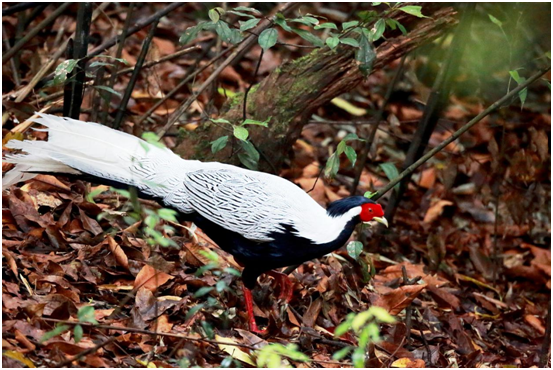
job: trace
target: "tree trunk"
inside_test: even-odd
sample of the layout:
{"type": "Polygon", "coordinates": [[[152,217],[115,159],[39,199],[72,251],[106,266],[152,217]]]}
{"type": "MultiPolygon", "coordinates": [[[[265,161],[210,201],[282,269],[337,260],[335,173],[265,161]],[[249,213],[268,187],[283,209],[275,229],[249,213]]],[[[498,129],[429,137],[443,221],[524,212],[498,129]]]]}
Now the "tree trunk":
{"type": "MultiPolygon", "coordinates": [[[[355,88],[364,78],[354,57],[356,49],[342,44],[333,50],[324,47],[296,60],[284,63],[281,67],[274,70],[260,83],[251,89],[247,98],[247,118],[264,121],[270,117],[269,128],[249,126],[250,141],[259,149],[261,156],[258,169],[269,172],[279,171],[290,149],[301,133],[303,127],[316,109],[338,96],[355,88]]],[[[408,34],[386,39],[376,49],[377,56],[372,71],[380,69],[396,59],[441,35],[457,23],[454,9],[450,7],[435,10],[431,18],[419,20],[408,34]]],[[[176,148],[176,152],[187,158],[194,158],[206,161],[215,161],[238,164],[238,158],[233,153],[239,148],[235,145],[230,145],[215,154],[211,154],[210,143],[220,137],[226,135],[232,136],[231,128],[209,122],[205,122],[193,132],[176,148]]],[[[244,94],[238,94],[226,103],[220,116],[236,124],[242,122],[244,94]]],[[[401,12],[394,18],[406,23],[406,16],[401,12]]],[[[423,11],[429,11],[424,6],[423,11]]]]}

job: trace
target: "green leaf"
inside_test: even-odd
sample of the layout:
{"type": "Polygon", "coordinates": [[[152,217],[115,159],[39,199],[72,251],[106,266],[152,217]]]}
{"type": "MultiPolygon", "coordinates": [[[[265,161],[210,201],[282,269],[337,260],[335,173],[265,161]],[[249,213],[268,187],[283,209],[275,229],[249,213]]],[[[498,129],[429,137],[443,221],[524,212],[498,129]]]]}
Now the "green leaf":
{"type": "Polygon", "coordinates": [[[209,18],[215,23],[219,22],[221,14],[224,14],[224,9],[220,7],[216,7],[209,10],[208,13],[209,18]]]}
{"type": "Polygon", "coordinates": [[[346,356],[355,348],[351,346],[347,346],[335,352],[332,357],[333,360],[339,361],[346,357],[346,356]]]}
{"type": "Polygon", "coordinates": [[[330,22],[326,22],[318,25],[314,27],[315,30],[324,29],[332,29],[337,30],[338,28],[335,23],[330,22]]]}
{"type": "Polygon", "coordinates": [[[396,321],[395,317],[390,314],[387,310],[382,307],[376,306],[372,306],[368,309],[372,314],[376,320],[382,323],[386,323],[391,324],[396,322],[396,321]]]}
{"type": "Polygon", "coordinates": [[[204,304],[199,304],[195,306],[191,308],[190,308],[185,317],[185,321],[187,321],[191,318],[199,311],[204,307],[204,304]]]}
{"type": "Polygon", "coordinates": [[[399,10],[404,12],[408,14],[416,16],[420,18],[429,18],[421,13],[422,6],[402,6],[404,7],[400,7],[399,10]]]}
{"type": "MultiPolygon", "coordinates": [[[[510,76],[519,84],[519,85],[525,82],[527,80],[525,78],[520,76],[517,70],[513,70],[509,71],[510,76]]],[[[521,106],[524,106],[525,101],[527,97],[527,92],[528,94],[527,88],[525,88],[518,93],[520,101],[521,101],[521,106]]]]}
{"type": "Polygon", "coordinates": [[[358,259],[360,255],[363,250],[363,245],[361,242],[357,241],[351,241],[347,246],[347,251],[349,256],[353,258],[354,260],[358,260],[358,259]]]}
{"type": "Polygon", "coordinates": [[[58,65],[54,73],[54,78],[53,80],[55,85],[61,84],[64,83],[67,78],[67,75],[72,72],[76,65],[77,65],[78,61],[77,59],[68,59],[58,65]]]}
{"type": "Polygon", "coordinates": [[[377,194],[377,192],[373,192],[367,191],[366,193],[365,191],[364,197],[371,199],[373,196],[377,194]]]}
{"type": "Polygon", "coordinates": [[[167,221],[178,222],[177,218],[176,217],[178,213],[174,210],[166,208],[160,208],[157,212],[160,218],[167,221]]]}
{"type": "Polygon", "coordinates": [[[241,126],[234,126],[234,131],[233,133],[235,137],[241,140],[245,140],[244,141],[248,138],[249,134],[248,130],[245,128],[241,126]]]}
{"type": "Polygon", "coordinates": [[[361,140],[356,133],[349,133],[341,140],[345,141],[360,140],[361,140]]]}
{"type": "Polygon", "coordinates": [[[324,172],[325,172],[325,177],[330,178],[334,177],[337,173],[339,169],[340,163],[339,158],[335,153],[331,155],[326,164],[324,172]]]}
{"type": "Polygon", "coordinates": [[[203,296],[213,291],[213,287],[201,287],[195,292],[193,296],[194,298],[198,298],[203,296]]]}
{"type": "Polygon", "coordinates": [[[112,88],[108,86],[94,86],[95,89],[103,90],[115,95],[122,97],[122,94],[116,91],[112,88]]]}
{"type": "Polygon", "coordinates": [[[268,118],[268,119],[264,121],[260,121],[251,119],[247,119],[240,125],[259,125],[264,127],[268,127],[268,122],[270,121],[271,117],[268,118]]]}
{"type": "Polygon", "coordinates": [[[105,190],[101,188],[98,188],[88,193],[85,198],[88,202],[93,203],[95,203],[93,198],[100,194],[105,190]]]}
{"type": "Polygon", "coordinates": [[[119,58],[109,55],[99,54],[101,55],[97,55],[96,58],[106,58],[112,60],[114,60],[126,65],[130,65],[130,64],[127,60],[123,58],[119,58]]]}
{"type": "Polygon", "coordinates": [[[372,70],[372,66],[374,61],[376,57],[376,53],[373,46],[369,41],[365,34],[366,33],[362,33],[360,39],[360,47],[358,51],[357,49],[356,56],[356,60],[360,62],[359,68],[363,75],[368,76],[372,70]]]}
{"type": "Polygon", "coordinates": [[[326,39],[326,43],[329,48],[332,49],[337,48],[335,47],[339,44],[340,40],[339,38],[334,36],[335,37],[329,37],[326,39]]]}
{"type": "Polygon", "coordinates": [[[144,132],[142,135],[142,139],[147,142],[147,143],[159,148],[165,148],[165,145],[161,142],[159,137],[156,133],[152,132],[144,132]]]}
{"type": "Polygon", "coordinates": [[[281,27],[283,29],[288,32],[292,32],[293,31],[291,27],[287,24],[286,20],[282,18],[276,18],[275,21],[275,23],[281,27]]]}
{"type": "Polygon", "coordinates": [[[67,325],[59,325],[61,326],[57,326],[52,330],[47,332],[40,338],[40,342],[42,343],[54,337],[59,335],[64,332],[71,328],[67,325]]]}
{"type": "Polygon", "coordinates": [[[352,321],[353,320],[346,320],[346,321],[340,324],[335,328],[334,335],[335,337],[339,337],[346,333],[351,329],[352,321]]]}
{"type": "Polygon", "coordinates": [[[213,154],[214,154],[221,150],[227,145],[228,139],[230,137],[226,136],[223,136],[211,142],[211,149],[213,154]]]}
{"type": "Polygon", "coordinates": [[[80,322],[86,322],[94,324],[98,324],[98,323],[95,318],[95,311],[94,307],[90,306],[82,306],[78,311],[77,315],[80,322]]]}
{"type": "MultiPolygon", "coordinates": [[[[382,163],[379,165],[384,172],[386,176],[387,176],[389,180],[393,180],[400,175],[399,174],[397,167],[392,163],[382,163]]],[[[399,182],[395,187],[395,189],[399,188],[399,182]]]]}
{"type": "Polygon", "coordinates": [[[99,66],[115,66],[113,65],[115,64],[106,62],[98,61],[94,61],[88,66],[91,68],[99,66]]]}
{"type": "Polygon", "coordinates": [[[75,343],[79,343],[83,336],[83,327],[80,325],[76,325],[73,330],[74,340],[75,343]]]}
{"type": "Polygon", "coordinates": [[[235,14],[239,16],[245,17],[253,19],[255,18],[255,16],[241,12],[232,10],[227,11],[227,13],[230,13],[235,14]]]}
{"type": "Polygon", "coordinates": [[[350,146],[347,146],[345,149],[345,153],[348,159],[351,163],[351,164],[353,168],[355,164],[357,159],[357,154],[354,148],[350,146]]]}
{"type": "Polygon", "coordinates": [[[344,39],[340,39],[340,43],[354,47],[359,47],[359,43],[356,39],[350,38],[342,38],[344,39]]]}
{"type": "Polygon", "coordinates": [[[355,368],[363,368],[366,366],[364,365],[365,359],[365,349],[359,347],[354,350],[352,354],[352,362],[355,368]]]}
{"type": "Polygon", "coordinates": [[[250,12],[256,14],[260,15],[262,14],[259,10],[249,7],[242,6],[238,6],[238,7],[233,8],[233,10],[240,11],[250,12]]]}
{"type": "Polygon", "coordinates": [[[407,34],[407,30],[405,28],[401,23],[394,19],[386,19],[386,22],[391,29],[394,30],[397,28],[395,27],[399,28],[403,35],[405,35],[407,34]]]}
{"type": "Polygon", "coordinates": [[[189,43],[195,39],[202,28],[202,27],[201,23],[199,25],[187,28],[184,32],[179,39],[179,43],[185,45],[189,43]]]}
{"type": "Polygon", "coordinates": [[[490,14],[488,14],[490,20],[499,27],[502,28],[502,22],[498,19],[492,15],[490,14]]]}
{"type": "Polygon", "coordinates": [[[215,123],[231,124],[230,121],[227,120],[222,118],[217,118],[219,119],[211,119],[209,120],[215,123]]]}
{"type": "Polygon", "coordinates": [[[382,18],[378,20],[374,26],[374,33],[372,36],[372,40],[373,42],[381,38],[382,37],[386,27],[386,23],[384,19],[382,18]]]}
{"type": "Polygon", "coordinates": [[[359,25],[359,21],[353,20],[355,21],[350,21],[342,23],[342,28],[343,30],[347,30],[347,29],[355,27],[359,25]]]}
{"type": "Polygon", "coordinates": [[[259,44],[263,49],[265,52],[277,43],[278,34],[278,31],[274,28],[269,28],[265,30],[259,35],[258,42],[259,44]]]}
{"type": "Polygon", "coordinates": [[[319,47],[323,47],[324,46],[324,42],[319,38],[308,31],[303,29],[293,28],[293,32],[300,36],[302,38],[315,46],[319,47]]]}
{"type": "Polygon", "coordinates": [[[242,36],[239,30],[234,29],[230,29],[227,23],[225,22],[217,22],[215,28],[216,33],[220,36],[223,41],[235,44],[241,41],[242,40],[242,36]]]}
{"type": "Polygon", "coordinates": [[[227,287],[227,285],[225,281],[223,280],[219,280],[216,284],[216,291],[219,293],[223,292],[227,287]]]}
{"type": "Polygon", "coordinates": [[[244,151],[244,153],[238,153],[238,157],[242,164],[243,164],[248,168],[253,170],[257,170],[260,157],[260,155],[253,145],[253,144],[248,141],[244,141],[240,140],[239,143],[244,151]]]}
{"type": "Polygon", "coordinates": [[[338,145],[336,151],[337,155],[340,155],[344,152],[347,145],[346,142],[342,140],[338,145]]]}
{"type": "Polygon", "coordinates": [[[240,21],[239,20],[240,27],[240,31],[244,32],[245,31],[254,28],[259,23],[260,19],[255,18],[244,22],[240,21]]]}

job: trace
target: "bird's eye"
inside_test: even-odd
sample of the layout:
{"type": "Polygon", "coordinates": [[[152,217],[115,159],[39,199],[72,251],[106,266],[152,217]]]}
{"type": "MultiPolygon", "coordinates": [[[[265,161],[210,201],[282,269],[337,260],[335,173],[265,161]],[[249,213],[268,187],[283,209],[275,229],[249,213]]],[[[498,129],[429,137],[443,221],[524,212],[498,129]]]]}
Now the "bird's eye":
{"type": "Polygon", "coordinates": [[[370,212],[373,213],[373,209],[369,209],[370,212]]]}

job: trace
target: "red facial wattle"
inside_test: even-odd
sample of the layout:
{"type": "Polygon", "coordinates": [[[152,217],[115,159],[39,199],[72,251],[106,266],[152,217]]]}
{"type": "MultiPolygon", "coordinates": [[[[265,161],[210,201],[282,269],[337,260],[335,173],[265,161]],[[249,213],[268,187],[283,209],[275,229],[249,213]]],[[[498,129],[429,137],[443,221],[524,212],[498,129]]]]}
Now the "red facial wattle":
{"type": "Polygon", "coordinates": [[[379,204],[371,203],[366,203],[361,206],[362,209],[360,215],[362,222],[367,222],[372,221],[374,217],[383,217],[384,213],[382,208],[379,204]]]}

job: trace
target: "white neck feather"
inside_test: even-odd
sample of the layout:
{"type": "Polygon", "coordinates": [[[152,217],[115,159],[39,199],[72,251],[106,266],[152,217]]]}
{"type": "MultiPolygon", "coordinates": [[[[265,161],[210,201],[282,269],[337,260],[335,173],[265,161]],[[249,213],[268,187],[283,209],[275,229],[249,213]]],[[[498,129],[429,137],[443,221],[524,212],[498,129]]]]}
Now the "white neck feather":
{"type": "Polygon", "coordinates": [[[331,242],[337,239],[344,229],[346,224],[361,213],[361,207],[359,206],[351,209],[347,212],[336,217],[332,217],[327,214],[325,209],[321,207],[324,213],[317,214],[316,218],[311,216],[309,220],[303,220],[297,223],[296,227],[298,231],[297,235],[311,240],[316,244],[323,244],[331,242]]]}

